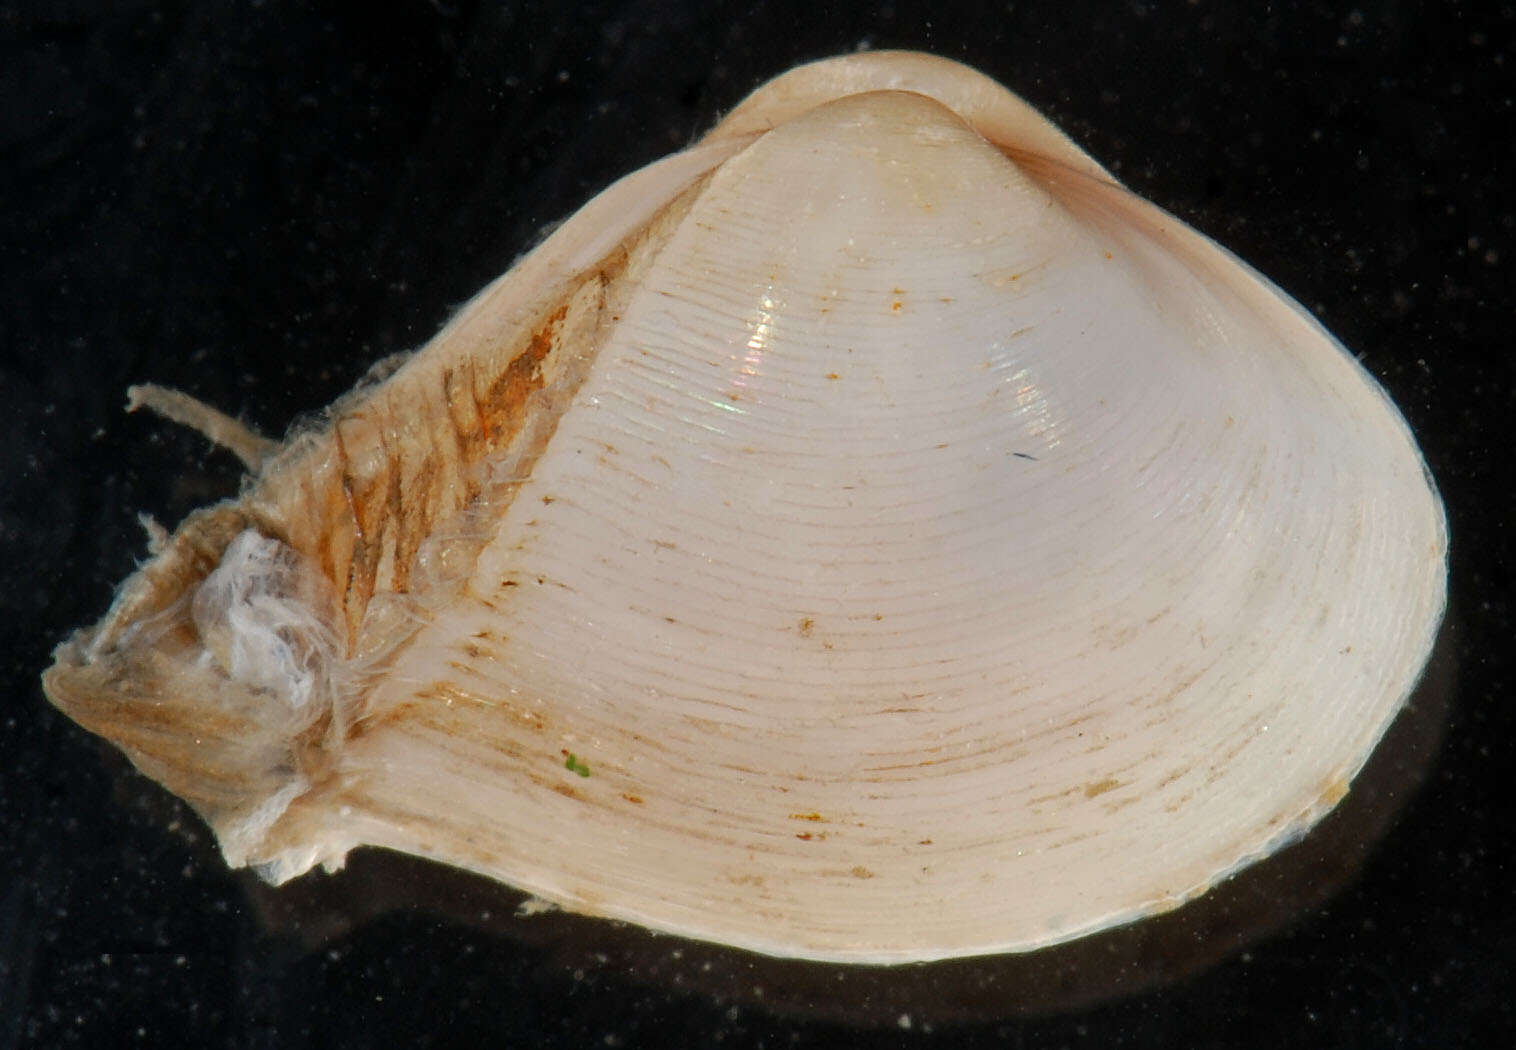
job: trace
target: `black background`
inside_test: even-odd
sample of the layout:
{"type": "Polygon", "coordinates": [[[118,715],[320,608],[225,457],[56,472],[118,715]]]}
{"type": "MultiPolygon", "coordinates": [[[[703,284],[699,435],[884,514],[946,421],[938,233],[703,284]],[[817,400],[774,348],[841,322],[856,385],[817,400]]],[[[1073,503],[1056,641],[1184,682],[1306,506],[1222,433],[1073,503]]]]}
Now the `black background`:
{"type": "Polygon", "coordinates": [[[1512,1045],[1516,934],[1511,807],[1511,582],[1512,268],[1516,258],[1516,55],[1511,4],[1357,3],[972,4],[676,3],[505,4],[57,3],[0,6],[0,670],[0,1046],[544,1046],[1491,1047],[1512,1045]],[[749,959],[716,956],[717,981],[680,968],[681,959],[712,957],[663,937],[623,955],[592,947],[625,931],[591,921],[545,937],[514,932],[485,887],[444,882],[441,905],[389,907],[388,886],[425,884],[427,874],[354,857],[355,872],[293,894],[270,894],[223,866],[195,817],[46,705],[36,681],[56,640],[97,615],[145,549],[136,513],[168,521],[236,489],[238,465],[185,431],[121,412],[125,386],[145,378],[185,389],[274,433],[343,392],[376,357],[421,344],[457,305],[611,179],[689,142],[758,83],[798,62],[863,47],[925,48],[975,65],[1027,97],[1128,184],[1237,251],[1312,309],[1387,387],[1415,428],[1447,502],[1454,540],[1451,622],[1442,657],[1453,692],[1387,832],[1338,891],[1200,970],[1079,1007],[1004,990],[1002,1003],[936,1019],[919,1005],[908,1031],[885,993],[840,1008],[826,992],[762,998],[749,959]]]}

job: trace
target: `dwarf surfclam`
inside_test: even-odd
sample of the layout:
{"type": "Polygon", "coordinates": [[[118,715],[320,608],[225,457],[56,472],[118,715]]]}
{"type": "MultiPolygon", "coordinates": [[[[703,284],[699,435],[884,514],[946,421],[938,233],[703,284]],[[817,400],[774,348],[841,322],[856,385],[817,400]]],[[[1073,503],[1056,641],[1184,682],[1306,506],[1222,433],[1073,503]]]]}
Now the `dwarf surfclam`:
{"type": "Polygon", "coordinates": [[[104,620],[60,645],[44,686],[54,703],[198,809],[231,862],[281,882],[372,843],[484,873],[561,907],[778,955],[879,964],[1038,948],[1173,907],[1304,832],[1339,800],[1417,681],[1443,611],[1447,536],[1441,505],[1407,425],[1375,381],[1303,308],[1225,250],[1129,191],[1025,103],[977,72],[932,56],[881,51],[806,65],[763,86],[697,144],[613,184],[471,302],[424,348],[276,446],[178,394],[144,386],[133,397],[235,448],[251,469],[241,495],[191,514],[120,589],[104,620]]]}

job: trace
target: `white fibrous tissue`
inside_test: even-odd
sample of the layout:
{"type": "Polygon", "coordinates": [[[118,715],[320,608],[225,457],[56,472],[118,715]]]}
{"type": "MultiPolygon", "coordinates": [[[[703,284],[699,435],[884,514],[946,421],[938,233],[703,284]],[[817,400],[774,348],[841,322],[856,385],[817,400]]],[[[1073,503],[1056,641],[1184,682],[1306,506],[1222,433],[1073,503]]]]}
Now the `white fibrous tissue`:
{"type": "Polygon", "coordinates": [[[213,659],[229,677],[252,690],[278,697],[297,724],[309,724],[330,702],[332,672],[338,657],[337,638],[328,624],[329,606],[324,579],[289,546],[248,529],[237,536],[226,550],[219,566],[209,575],[194,594],[191,616],[206,648],[206,659],[213,659]]]}

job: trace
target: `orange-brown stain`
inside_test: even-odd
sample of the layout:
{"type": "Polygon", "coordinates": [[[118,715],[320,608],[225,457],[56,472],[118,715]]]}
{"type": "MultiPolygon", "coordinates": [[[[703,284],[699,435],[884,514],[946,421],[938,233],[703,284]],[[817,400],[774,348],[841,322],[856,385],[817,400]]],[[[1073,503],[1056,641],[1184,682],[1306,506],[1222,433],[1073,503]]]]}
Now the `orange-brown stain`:
{"type": "Polygon", "coordinates": [[[852,868],[850,873],[853,877],[861,879],[870,879],[874,877],[874,873],[864,866],[859,865],[852,868]]]}
{"type": "Polygon", "coordinates": [[[542,386],[541,365],[555,346],[557,332],[567,315],[568,305],[563,305],[532,336],[526,349],[509,363],[503,372],[488,388],[480,404],[483,438],[492,446],[498,437],[512,435],[519,427],[528,395],[542,386]]]}
{"type": "Polygon", "coordinates": [[[542,365],[556,346],[557,332],[568,312],[564,305],[533,333],[527,344],[482,391],[471,366],[445,370],[441,378],[441,406],[424,406],[415,423],[418,432],[450,433],[451,440],[416,439],[393,423],[407,409],[381,394],[334,421],[331,428],[332,458],[315,483],[321,491],[311,493],[317,506],[290,545],[304,553],[313,553],[339,592],[349,632],[354,634],[377,587],[404,594],[417,550],[432,531],[433,523],[475,497],[481,484],[471,467],[513,438],[524,422],[529,395],[543,386],[542,365]]]}
{"type": "Polygon", "coordinates": [[[798,629],[801,636],[808,638],[812,635],[814,628],[814,619],[810,617],[803,617],[798,624],[798,629]]]}
{"type": "Polygon", "coordinates": [[[825,818],[818,812],[807,812],[805,813],[789,813],[789,819],[816,822],[822,822],[825,818]]]}
{"type": "Polygon", "coordinates": [[[640,805],[644,804],[644,799],[634,794],[626,793],[622,793],[621,796],[625,801],[636,805],[640,805]]]}
{"type": "Polygon", "coordinates": [[[1333,807],[1345,797],[1349,790],[1349,780],[1344,776],[1339,774],[1330,778],[1321,789],[1319,795],[1319,802],[1326,807],[1333,807]]]}

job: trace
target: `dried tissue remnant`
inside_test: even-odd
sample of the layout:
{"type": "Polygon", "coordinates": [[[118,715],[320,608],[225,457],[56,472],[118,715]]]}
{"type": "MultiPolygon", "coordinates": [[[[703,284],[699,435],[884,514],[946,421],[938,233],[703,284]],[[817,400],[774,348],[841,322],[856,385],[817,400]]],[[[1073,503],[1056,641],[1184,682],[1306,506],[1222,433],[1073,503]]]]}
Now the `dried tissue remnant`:
{"type": "Polygon", "coordinates": [[[620,249],[585,272],[546,274],[533,299],[485,290],[427,349],[378,385],[358,387],[311,427],[278,446],[185,395],[152,387],[134,388],[129,408],[146,405],[237,453],[252,471],[239,498],[192,513],[118,593],[104,621],[61,644],[43,681],[50,698],[76,722],[118,744],[142,771],[191,803],[214,828],[230,865],[251,864],[277,882],[319,863],[340,864],[344,847],[299,825],[319,809],[299,814],[296,800],[337,783],[343,741],[366,716],[366,687],[465,577],[485,537],[474,518],[506,503],[539,454],[584,371],[609,309],[605,287],[628,262],[620,249]]]}
{"type": "Polygon", "coordinates": [[[115,740],[142,770],[189,800],[213,825],[230,862],[255,863],[258,844],[295,798],[310,788],[312,771],[291,752],[340,728],[333,719],[343,666],[330,583],[291,547],[249,528],[239,514],[224,506],[195,514],[157,557],[122,587],[104,624],[64,643],[46,680],[49,693],[76,721],[115,740]]]}
{"type": "Polygon", "coordinates": [[[233,451],[250,469],[239,497],[192,513],[119,590],[104,620],[60,645],[43,683],[50,699],[81,726],[116,743],[139,769],[191,804],[214,829],[230,866],[253,865],[277,883],[320,863],[337,867],[352,844],[346,829],[327,826],[323,800],[346,789],[342,757],[350,741],[383,712],[370,710],[372,688],[413,635],[462,588],[496,518],[531,471],[644,269],[667,240],[718,155],[704,155],[651,177],[668,195],[640,183],[624,193],[613,188],[575,220],[604,234],[587,247],[581,235],[556,234],[510,274],[483,290],[422,350],[370,377],[310,425],[277,444],[184,394],[145,384],[130,390],[128,408],[148,407],[233,451]]]}
{"type": "Polygon", "coordinates": [[[228,546],[220,564],[194,593],[190,615],[206,649],[204,660],[213,659],[229,677],[252,690],[277,698],[288,710],[291,735],[306,729],[328,705],[340,645],[330,625],[334,618],[328,585],[296,553],[280,542],[247,529],[228,546]]]}

